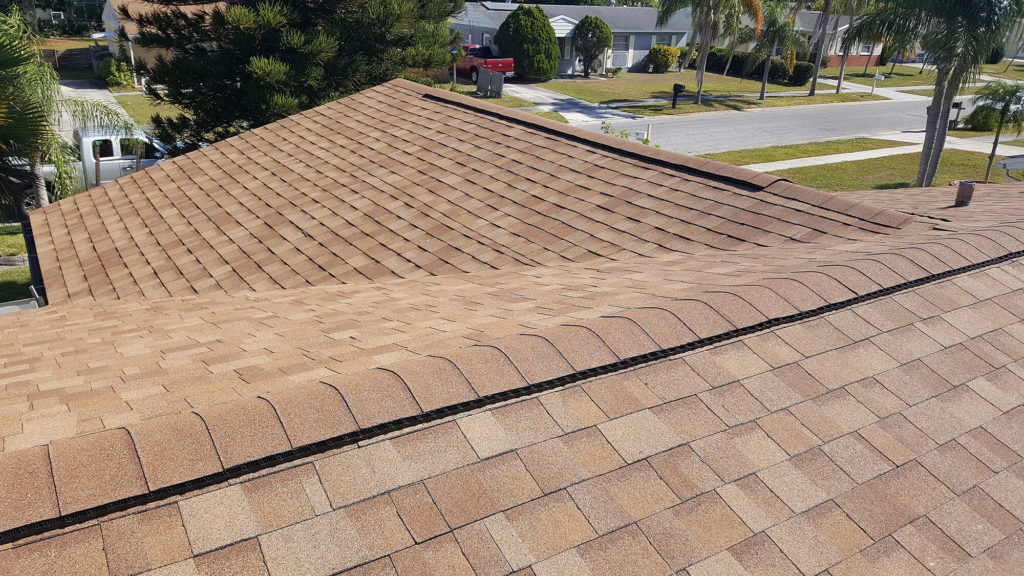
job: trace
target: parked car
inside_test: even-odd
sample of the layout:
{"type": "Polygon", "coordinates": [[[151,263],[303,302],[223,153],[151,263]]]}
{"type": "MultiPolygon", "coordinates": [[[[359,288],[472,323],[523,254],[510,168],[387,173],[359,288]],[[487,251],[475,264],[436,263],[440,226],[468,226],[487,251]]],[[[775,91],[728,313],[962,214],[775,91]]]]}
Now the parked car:
{"type": "Polygon", "coordinates": [[[465,56],[455,64],[456,74],[468,75],[472,83],[477,83],[479,70],[484,69],[502,73],[506,76],[512,76],[514,72],[514,60],[510,58],[503,58],[497,57],[489,46],[483,46],[472,44],[462,45],[465,56]]]}
{"type": "MultiPolygon", "coordinates": [[[[92,128],[78,128],[73,131],[73,144],[77,151],[80,160],[79,181],[85,189],[108,182],[133,172],[147,168],[169,158],[166,147],[161,143],[140,130],[128,135],[114,129],[92,128]],[[99,180],[96,173],[98,157],[99,161],[99,180]],[[141,158],[137,158],[137,152],[141,152],[141,158]]],[[[54,171],[52,166],[44,166],[44,176],[48,181],[52,179],[54,171]]]]}

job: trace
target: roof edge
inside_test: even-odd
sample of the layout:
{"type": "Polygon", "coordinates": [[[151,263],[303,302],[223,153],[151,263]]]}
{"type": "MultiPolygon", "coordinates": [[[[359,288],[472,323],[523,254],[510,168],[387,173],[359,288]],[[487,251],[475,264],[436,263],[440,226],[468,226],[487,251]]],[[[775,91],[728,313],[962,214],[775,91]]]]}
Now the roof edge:
{"type": "Polygon", "coordinates": [[[713,160],[671,151],[626,139],[606,135],[511,108],[501,106],[460,94],[427,86],[403,79],[397,79],[388,83],[432,99],[518,123],[559,137],[568,138],[591,146],[625,155],[631,158],[746,187],[838,212],[843,212],[862,221],[871,221],[890,228],[902,228],[914,219],[910,216],[861,201],[845,201],[843,209],[857,208],[851,212],[828,205],[835,203],[833,195],[794,183],[784,178],[713,160]]]}

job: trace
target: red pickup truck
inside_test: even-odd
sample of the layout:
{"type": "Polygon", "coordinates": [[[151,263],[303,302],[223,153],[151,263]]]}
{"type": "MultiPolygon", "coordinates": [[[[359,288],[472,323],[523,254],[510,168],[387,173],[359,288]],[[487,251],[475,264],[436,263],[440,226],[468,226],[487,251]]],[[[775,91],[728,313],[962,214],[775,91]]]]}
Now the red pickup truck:
{"type": "Polygon", "coordinates": [[[463,75],[468,74],[472,82],[476,84],[478,77],[478,70],[485,69],[511,76],[514,72],[514,60],[510,58],[499,58],[494,55],[490,47],[471,44],[462,46],[465,56],[455,64],[456,73],[463,75]]]}

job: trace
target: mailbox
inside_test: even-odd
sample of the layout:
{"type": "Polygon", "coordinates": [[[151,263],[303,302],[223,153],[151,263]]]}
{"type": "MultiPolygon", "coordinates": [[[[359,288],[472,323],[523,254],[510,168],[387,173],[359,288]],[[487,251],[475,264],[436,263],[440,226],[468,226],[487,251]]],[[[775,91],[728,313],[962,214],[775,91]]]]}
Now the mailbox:
{"type": "Polygon", "coordinates": [[[677,100],[679,94],[685,91],[685,85],[680,83],[676,83],[673,85],[673,89],[672,108],[675,109],[676,108],[677,100]]]}

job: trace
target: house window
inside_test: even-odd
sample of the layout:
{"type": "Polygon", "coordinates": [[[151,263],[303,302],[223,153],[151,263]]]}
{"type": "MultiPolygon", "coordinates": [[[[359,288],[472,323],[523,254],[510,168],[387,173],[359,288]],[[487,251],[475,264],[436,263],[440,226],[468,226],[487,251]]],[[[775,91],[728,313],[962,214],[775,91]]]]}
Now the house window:
{"type": "Polygon", "coordinates": [[[468,44],[472,44],[473,42],[473,34],[469,32],[466,36],[465,43],[468,44]]]}
{"type": "Polygon", "coordinates": [[[613,52],[627,52],[629,49],[629,35],[613,35],[613,52]]]}
{"type": "Polygon", "coordinates": [[[490,45],[491,41],[491,37],[490,34],[484,33],[482,35],[482,40],[481,44],[487,46],[485,45],[490,45]]]}
{"type": "Polygon", "coordinates": [[[672,36],[667,34],[658,34],[660,35],[655,35],[654,42],[655,45],[661,45],[672,46],[672,36]]]}
{"type": "Polygon", "coordinates": [[[863,44],[860,48],[860,55],[871,55],[873,51],[873,44],[863,44]]]}
{"type": "Polygon", "coordinates": [[[571,55],[570,56],[571,44],[571,39],[567,37],[559,37],[558,42],[561,56],[561,59],[569,59],[571,55]]]}

